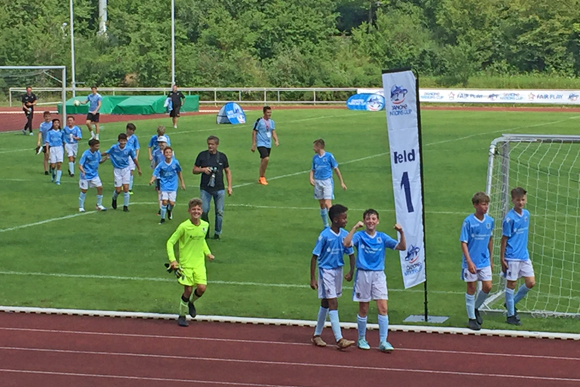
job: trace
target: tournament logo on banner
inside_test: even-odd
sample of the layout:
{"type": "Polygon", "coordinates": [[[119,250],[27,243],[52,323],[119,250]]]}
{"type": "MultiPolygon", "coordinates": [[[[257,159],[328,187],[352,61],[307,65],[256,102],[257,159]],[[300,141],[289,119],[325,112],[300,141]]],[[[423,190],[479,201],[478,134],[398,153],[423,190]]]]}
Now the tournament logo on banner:
{"type": "Polygon", "coordinates": [[[385,103],[385,98],[379,94],[374,94],[364,93],[362,94],[357,94],[350,97],[347,101],[347,108],[351,110],[355,110],[378,111],[384,109],[385,103]]]}
{"type": "Polygon", "coordinates": [[[386,112],[390,150],[393,187],[397,223],[401,224],[406,237],[407,251],[400,251],[400,259],[405,289],[409,288],[426,281],[425,267],[425,251],[423,218],[422,183],[421,176],[422,172],[419,137],[419,127],[417,103],[418,96],[415,77],[411,70],[401,71],[386,72],[382,74],[384,95],[390,97],[386,105],[386,112]]]}

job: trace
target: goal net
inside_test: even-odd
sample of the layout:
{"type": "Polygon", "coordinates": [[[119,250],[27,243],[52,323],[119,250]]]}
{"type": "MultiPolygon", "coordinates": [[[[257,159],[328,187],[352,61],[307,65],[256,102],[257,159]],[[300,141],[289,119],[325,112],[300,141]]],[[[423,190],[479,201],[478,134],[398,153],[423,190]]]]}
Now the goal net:
{"type": "Polygon", "coordinates": [[[22,129],[26,120],[22,107],[22,97],[26,94],[26,87],[31,87],[33,94],[38,98],[34,111],[33,128],[37,129],[42,119],[42,111],[49,111],[56,115],[60,105],[66,110],[66,66],[0,66],[0,123],[0,130],[4,131],[22,129]]]}
{"type": "MultiPolygon", "coordinates": [[[[488,213],[495,219],[494,244],[494,272],[500,274],[500,244],[503,218],[512,206],[510,189],[520,186],[528,191],[526,208],[530,211],[530,223],[528,248],[535,272],[536,285],[516,307],[522,311],[544,316],[580,316],[580,136],[526,135],[504,135],[492,141],[489,155],[486,190],[491,199],[488,213]]],[[[503,310],[505,281],[499,274],[494,274],[493,295],[489,297],[486,306],[490,309],[503,310]]]]}

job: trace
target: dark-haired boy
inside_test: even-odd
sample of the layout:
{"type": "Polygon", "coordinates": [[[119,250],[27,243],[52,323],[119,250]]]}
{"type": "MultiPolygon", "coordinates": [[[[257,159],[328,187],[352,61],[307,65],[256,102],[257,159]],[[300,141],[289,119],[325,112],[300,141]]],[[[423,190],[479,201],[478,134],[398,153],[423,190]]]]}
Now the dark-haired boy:
{"type": "Polygon", "coordinates": [[[103,195],[102,194],[103,189],[101,180],[98,174],[98,166],[107,160],[103,159],[99,151],[100,143],[98,139],[91,139],[89,142],[90,149],[84,151],[79,161],[79,168],[80,172],[79,187],[81,191],[79,198],[79,212],[85,212],[84,203],[85,203],[86,193],[89,188],[96,188],[97,194],[96,211],[106,211],[106,208],[102,204],[103,195]]]}

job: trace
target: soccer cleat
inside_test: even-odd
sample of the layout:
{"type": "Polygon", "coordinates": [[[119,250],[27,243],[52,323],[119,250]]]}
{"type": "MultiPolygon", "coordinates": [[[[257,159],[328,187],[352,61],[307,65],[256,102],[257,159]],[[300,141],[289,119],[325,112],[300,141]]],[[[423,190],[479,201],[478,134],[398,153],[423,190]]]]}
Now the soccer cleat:
{"type": "Polygon", "coordinates": [[[160,225],[164,224],[165,223],[165,219],[160,219],[159,224],[160,225]]]}
{"type": "Polygon", "coordinates": [[[179,326],[183,327],[187,327],[189,326],[189,322],[187,321],[186,316],[179,316],[177,321],[179,326]]]}
{"type": "Polygon", "coordinates": [[[129,212],[129,210],[128,206],[123,206],[123,212],[129,212]]]}
{"type": "Polygon", "coordinates": [[[44,172],[45,175],[49,175],[49,172],[47,171],[44,172]]]}
{"type": "Polygon", "coordinates": [[[96,210],[99,211],[106,211],[107,209],[107,208],[101,205],[96,205],[96,210]]]}
{"type": "Polygon", "coordinates": [[[480,313],[478,309],[475,309],[475,315],[477,323],[481,326],[483,321],[483,320],[480,313]]]}
{"type": "Polygon", "coordinates": [[[326,347],[327,343],[322,340],[320,336],[314,336],[311,338],[311,342],[316,346],[321,347],[326,347]]]}
{"type": "MultiPolygon", "coordinates": [[[[514,305],[514,316],[516,316],[519,320],[518,310],[514,305]]],[[[505,302],[503,305],[506,309],[507,311],[507,306],[505,302]]]]}
{"type": "Polygon", "coordinates": [[[28,134],[31,136],[33,136],[34,135],[32,131],[28,134]]]}
{"type": "Polygon", "coordinates": [[[384,341],[379,344],[379,351],[384,352],[391,352],[395,349],[394,348],[388,341],[384,341]]]}
{"type": "Polygon", "coordinates": [[[22,129],[23,136],[24,135],[26,135],[26,129],[22,129]]]}
{"type": "Polygon", "coordinates": [[[337,341],[337,349],[339,349],[339,350],[347,348],[351,346],[356,342],[342,338],[341,339],[337,341]]]}
{"type": "Polygon", "coordinates": [[[85,209],[83,208],[79,208],[79,212],[81,213],[85,212],[85,209]]]}
{"type": "Polygon", "coordinates": [[[111,207],[116,210],[117,208],[117,200],[114,198],[113,198],[111,203],[111,207]]]}
{"type": "Polygon", "coordinates": [[[189,302],[188,303],[188,309],[189,315],[193,318],[195,318],[197,314],[196,309],[193,303],[191,301],[189,302]]]}
{"type": "Polygon", "coordinates": [[[511,325],[521,326],[522,324],[518,317],[515,315],[511,316],[508,316],[506,320],[506,324],[507,323],[511,325]]]}
{"type": "Polygon", "coordinates": [[[368,350],[370,349],[370,346],[365,338],[361,337],[357,340],[357,346],[359,349],[368,350]]]}
{"type": "Polygon", "coordinates": [[[220,240],[220,238],[219,234],[214,234],[214,235],[212,239],[216,240],[220,240]]]}
{"type": "Polygon", "coordinates": [[[74,177],[75,175],[74,174],[70,174],[70,177],[74,177]]]}
{"type": "Polygon", "coordinates": [[[60,181],[56,181],[55,184],[60,186],[61,185],[60,181]]]}
{"type": "Polygon", "coordinates": [[[258,181],[258,184],[264,185],[268,185],[268,182],[267,182],[265,177],[260,177],[258,181]]]}
{"type": "Polygon", "coordinates": [[[476,319],[469,319],[468,324],[468,328],[472,329],[477,331],[481,329],[481,326],[478,324],[476,319]]]}
{"type": "Polygon", "coordinates": [[[89,132],[91,133],[90,141],[91,140],[95,138],[95,135],[93,131],[89,132]]]}
{"type": "Polygon", "coordinates": [[[133,191],[131,190],[128,191],[130,195],[133,195],[133,191]]]}
{"type": "Polygon", "coordinates": [[[177,129],[177,125],[174,125],[173,128],[176,129],[177,129]]]}

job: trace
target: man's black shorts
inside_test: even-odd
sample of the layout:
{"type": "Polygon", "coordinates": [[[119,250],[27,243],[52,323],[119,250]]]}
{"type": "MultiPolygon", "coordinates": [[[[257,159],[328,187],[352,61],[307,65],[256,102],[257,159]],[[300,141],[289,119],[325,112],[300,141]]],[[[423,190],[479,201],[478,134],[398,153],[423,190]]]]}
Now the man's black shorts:
{"type": "Polygon", "coordinates": [[[262,159],[268,157],[269,157],[271,149],[272,148],[262,147],[257,147],[258,152],[259,150],[260,158],[262,159]]]}
{"type": "Polygon", "coordinates": [[[88,121],[94,122],[97,123],[99,122],[100,113],[94,113],[96,114],[88,113],[86,119],[88,121]]]}
{"type": "Polygon", "coordinates": [[[175,108],[170,111],[170,117],[180,117],[180,107],[176,108],[175,108]]]}

